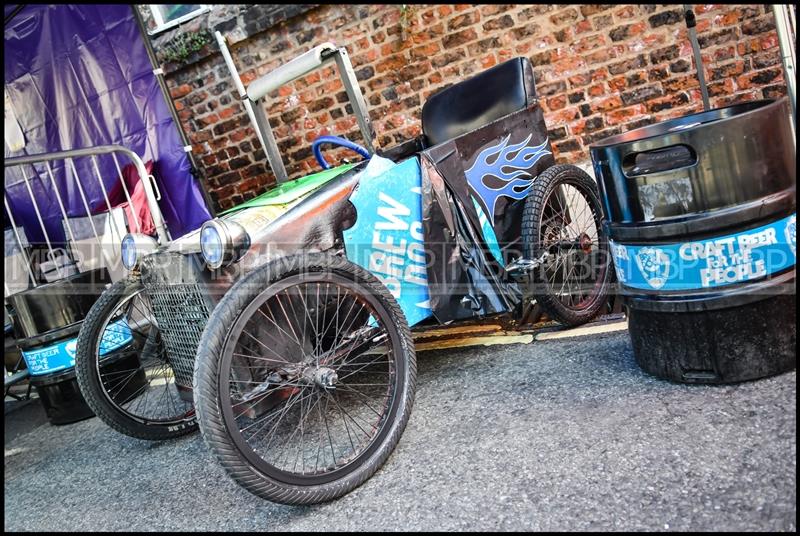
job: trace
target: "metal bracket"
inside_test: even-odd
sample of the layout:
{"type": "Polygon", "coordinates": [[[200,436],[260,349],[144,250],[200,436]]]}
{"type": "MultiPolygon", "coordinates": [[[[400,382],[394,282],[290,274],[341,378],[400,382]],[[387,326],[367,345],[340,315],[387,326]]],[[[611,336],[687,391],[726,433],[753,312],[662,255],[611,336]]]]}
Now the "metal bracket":
{"type": "Polygon", "coordinates": [[[465,308],[475,312],[482,310],[482,305],[480,297],[469,295],[464,295],[460,301],[460,305],[465,308]]]}
{"type": "Polygon", "coordinates": [[[521,257],[516,259],[505,268],[507,274],[516,280],[528,275],[531,272],[537,269],[541,265],[545,263],[551,255],[550,253],[546,251],[539,257],[535,259],[528,259],[521,257]]]}

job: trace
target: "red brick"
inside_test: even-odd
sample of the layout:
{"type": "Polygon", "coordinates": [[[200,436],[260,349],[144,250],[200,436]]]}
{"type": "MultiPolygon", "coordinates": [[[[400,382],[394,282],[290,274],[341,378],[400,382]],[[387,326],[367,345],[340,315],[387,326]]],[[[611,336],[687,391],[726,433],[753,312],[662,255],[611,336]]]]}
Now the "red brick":
{"type": "Polygon", "coordinates": [[[612,79],[608,81],[609,88],[614,92],[619,92],[623,90],[627,87],[627,82],[625,76],[620,76],[612,79]]]}
{"type": "Polygon", "coordinates": [[[478,38],[476,31],[472,27],[458,32],[449,34],[443,38],[443,44],[446,50],[447,49],[453,48],[469,42],[478,38]]]}
{"type": "Polygon", "coordinates": [[[471,26],[480,20],[480,15],[478,11],[471,11],[454,17],[449,20],[447,27],[449,31],[454,31],[471,26]]]}
{"type": "Polygon", "coordinates": [[[605,112],[622,106],[622,99],[618,96],[615,95],[601,100],[596,103],[592,105],[593,110],[603,112],[605,112]]]}
{"type": "Polygon", "coordinates": [[[591,97],[595,97],[600,96],[605,94],[605,89],[603,84],[594,84],[587,89],[587,94],[591,97]]]}
{"type": "Polygon", "coordinates": [[[637,104],[629,107],[615,110],[605,113],[604,118],[607,125],[615,125],[626,122],[633,118],[646,113],[647,110],[644,104],[637,104]]]}
{"type": "Polygon", "coordinates": [[[577,108],[568,108],[544,115],[549,126],[553,126],[568,123],[579,118],[580,114],[577,108]]]}
{"type": "Polygon", "coordinates": [[[592,30],[592,23],[588,20],[580,20],[576,25],[575,29],[575,33],[578,34],[588,32],[592,30]]]}
{"type": "Polygon", "coordinates": [[[493,54],[489,54],[489,55],[482,58],[481,58],[480,62],[483,69],[487,69],[497,64],[497,62],[496,58],[493,54]]]}
{"type": "Polygon", "coordinates": [[[603,47],[607,42],[606,36],[599,34],[598,35],[588,36],[577,41],[571,47],[572,53],[579,53],[595,51],[599,48],[603,47]]]}
{"type": "Polygon", "coordinates": [[[415,48],[411,49],[410,54],[412,59],[427,59],[433,56],[441,50],[441,49],[438,43],[433,42],[426,45],[419,46],[415,48]]]}
{"type": "Polygon", "coordinates": [[[567,103],[567,99],[565,94],[561,94],[547,99],[545,101],[549,110],[552,111],[561,109],[565,107],[567,103]]]}
{"type": "Polygon", "coordinates": [[[197,117],[196,121],[200,128],[205,128],[218,122],[219,118],[217,114],[211,114],[204,117],[198,118],[197,117]]]}
{"type": "Polygon", "coordinates": [[[390,71],[394,71],[398,70],[404,66],[409,62],[403,57],[398,55],[394,55],[380,62],[376,66],[376,71],[379,73],[390,71]]]}
{"type": "MultiPolygon", "coordinates": [[[[692,49],[677,5],[422,5],[408,5],[410,17],[401,27],[399,5],[328,5],[318,6],[282,25],[248,32],[247,40],[231,49],[246,83],[276,68],[317,42],[330,41],[347,46],[370,110],[380,146],[392,145],[420,134],[419,109],[430,94],[497,63],[522,55],[532,61],[549,131],[564,131],[553,143],[559,162],[588,160],[588,144],[603,137],[700,109],[699,86],[692,65],[692,49]]],[[[264,191],[275,182],[263,164],[266,159],[218,53],[205,58],[168,71],[167,81],[183,127],[196,150],[216,206],[229,205],[264,191]],[[232,159],[248,165],[232,171],[228,164],[232,159]],[[214,179],[238,180],[238,190],[214,179]]],[[[785,94],[778,45],[769,10],[763,6],[695,5],[712,105],[785,94]]],[[[352,115],[345,111],[345,94],[332,65],[272,92],[264,104],[291,178],[318,169],[309,148],[310,141],[324,132],[359,137],[352,115]]],[[[331,158],[341,158],[339,152],[331,151],[331,158]]]]}
{"type": "Polygon", "coordinates": [[[192,87],[187,84],[183,84],[170,90],[170,94],[173,99],[177,99],[183,97],[187,95],[192,91],[192,87]]]}
{"type": "Polygon", "coordinates": [[[230,117],[239,112],[240,106],[236,105],[220,110],[218,113],[220,119],[226,119],[230,117]]]}

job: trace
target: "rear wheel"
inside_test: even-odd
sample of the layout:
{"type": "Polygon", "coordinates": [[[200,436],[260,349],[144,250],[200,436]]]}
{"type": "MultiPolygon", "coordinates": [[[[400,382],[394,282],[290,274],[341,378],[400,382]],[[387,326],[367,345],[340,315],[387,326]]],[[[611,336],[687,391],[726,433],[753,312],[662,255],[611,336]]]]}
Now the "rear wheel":
{"type": "Polygon", "coordinates": [[[104,292],[90,310],[82,325],[77,341],[76,358],[76,375],[81,392],[89,406],[100,419],[119,432],[139,439],[160,440],[181,436],[195,430],[197,426],[193,405],[179,394],[173,371],[167,356],[149,299],[138,277],[130,277],[114,284],[104,292]]]}
{"type": "Polygon", "coordinates": [[[410,331],[401,310],[389,292],[373,275],[342,258],[320,253],[282,259],[256,269],[234,285],[215,308],[200,342],[194,377],[194,391],[203,437],[228,473],[243,487],[264,499],[289,504],[311,504],[335,499],[363,483],[385,462],[400,438],[411,412],[415,390],[416,362],[410,331]]]}
{"type": "Polygon", "coordinates": [[[529,293],[549,317],[565,325],[578,325],[589,321],[599,313],[607,302],[612,274],[607,239],[601,229],[602,212],[596,183],[580,168],[570,165],[556,165],[547,169],[535,179],[533,188],[525,201],[522,229],[525,251],[527,259],[542,259],[541,265],[529,275],[529,293]]]}

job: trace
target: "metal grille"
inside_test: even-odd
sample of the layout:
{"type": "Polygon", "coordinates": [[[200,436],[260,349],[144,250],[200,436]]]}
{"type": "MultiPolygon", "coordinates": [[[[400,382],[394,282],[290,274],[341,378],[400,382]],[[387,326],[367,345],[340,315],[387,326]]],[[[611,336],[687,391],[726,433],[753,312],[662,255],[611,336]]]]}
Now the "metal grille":
{"type": "Polygon", "coordinates": [[[153,312],[158,324],[175,376],[176,385],[191,388],[195,358],[201,336],[210,314],[204,298],[198,285],[182,283],[166,285],[148,285],[147,289],[153,308],[153,312]]]}

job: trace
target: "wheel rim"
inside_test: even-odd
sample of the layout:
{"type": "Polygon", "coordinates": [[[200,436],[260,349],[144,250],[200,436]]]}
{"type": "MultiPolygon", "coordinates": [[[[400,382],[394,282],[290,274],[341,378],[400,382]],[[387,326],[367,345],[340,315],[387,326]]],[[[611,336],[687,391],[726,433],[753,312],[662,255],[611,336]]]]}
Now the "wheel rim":
{"type": "Polygon", "coordinates": [[[95,367],[104,396],[118,411],[141,424],[174,425],[194,419],[194,409],[192,403],[181,398],[152,310],[152,306],[146,293],[140,288],[122,300],[104,321],[101,327],[101,334],[95,346],[95,367]],[[113,346],[128,333],[132,341],[115,352],[103,352],[103,348],[113,346]],[[130,361],[131,353],[135,356],[135,365],[130,361]],[[123,369],[113,364],[123,362],[123,369]]]}
{"type": "Polygon", "coordinates": [[[218,384],[223,418],[227,430],[240,452],[261,472],[284,483],[307,486],[330,482],[349,474],[374,454],[390,431],[399,407],[401,390],[405,385],[405,371],[397,365],[402,343],[397,331],[389,328],[390,313],[374,295],[364,292],[359,285],[335,273],[321,272],[291,276],[272,285],[260,293],[238,316],[224,344],[218,384]]]}
{"type": "Polygon", "coordinates": [[[595,196],[581,182],[567,179],[558,183],[547,195],[539,218],[539,252],[549,254],[538,273],[538,284],[544,285],[545,293],[553,297],[562,307],[577,312],[585,311],[595,305],[607,277],[608,265],[607,244],[601,238],[601,216],[595,196]]]}

